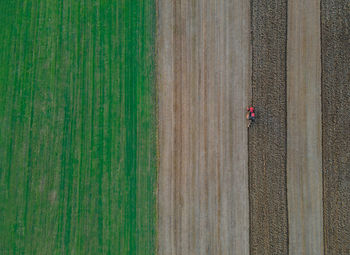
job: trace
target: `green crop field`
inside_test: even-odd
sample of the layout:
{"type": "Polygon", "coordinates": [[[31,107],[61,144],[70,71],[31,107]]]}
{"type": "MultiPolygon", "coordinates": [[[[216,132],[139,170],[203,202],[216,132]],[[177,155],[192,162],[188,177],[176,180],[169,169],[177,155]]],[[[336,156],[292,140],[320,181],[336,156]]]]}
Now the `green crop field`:
{"type": "Polygon", "coordinates": [[[154,67],[155,21],[155,2],[151,0],[136,1],[122,0],[79,1],[57,0],[1,0],[0,5],[0,183],[0,254],[156,254],[156,182],[157,178],[156,105],[156,95],[154,67]]]}

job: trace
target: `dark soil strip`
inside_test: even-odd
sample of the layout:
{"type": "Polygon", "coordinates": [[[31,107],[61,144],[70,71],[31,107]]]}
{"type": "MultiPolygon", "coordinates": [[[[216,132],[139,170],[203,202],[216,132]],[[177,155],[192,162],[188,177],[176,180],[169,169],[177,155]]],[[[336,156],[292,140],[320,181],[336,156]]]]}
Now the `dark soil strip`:
{"type": "Polygon", "coordinates": [[[251,254],[288,254],[288,229],[286,171],[286,54],[287,32],[287,1],[251,0],[252,14],[252,101],[257,111],[257,121],[249,131],[249,179],[250,201],[250,248],[251,254]]]}
{"type": "Polygon", "coordinates": [[[323,151],[324,215],[324,226],[325,254],[350,254],[350,129],[349,131],[350,123],[350,2],[347,0],[321,0],[322,66],[322,101],[323,151]]]}

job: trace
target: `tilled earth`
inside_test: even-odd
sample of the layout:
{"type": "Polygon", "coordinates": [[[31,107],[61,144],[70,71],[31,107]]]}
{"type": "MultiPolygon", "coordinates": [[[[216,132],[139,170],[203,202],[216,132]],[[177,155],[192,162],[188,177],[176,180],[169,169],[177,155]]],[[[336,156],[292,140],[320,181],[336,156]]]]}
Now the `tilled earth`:
{"type": "Polygon", "coordinates": [[[350,179],[349,175],[350,163],[350,115],[350,57],[350,5],[344,0],[339,1],[325,0],[321,1],[321,25],[318,20],[319,10],[311,8],[313,16],[304,21],[307,26],[300,26],[299,16],[308,17],[308,11],[302,10],[303,6],[319,5],[317,1],[310,2],[302,1],[292,4],[287,1],[251,1],[250,17],[233,19],[229,10],[245,10],[250,9],[236,0],[231,7],[227,0],[190,4],[183,1],[172,3],[160,2],[159,43],[160,125],[159,211],[159,254],[235,254],[247,254],[247,246],[251,254],[295,254],[299,248],[306,254],[315,247],[326,254],[350,254],[350,179]],[[317,38],[306,31],[316,33],[321,26],[322,61],[321,96],[319,92],[319,60],[309,43],[305,49],[316,61],[310,60],[298,51],[304,42],[303,38],[312,38],[312,42],[318,44],[317,38]],[[257,122],[249,129],[248,140],[240,139],[247,134],[241,130],[244,105],[251,101],[257,110],[257,122]],[[320,115],[320,99],[322,104],[322,168],[318,163],[316,168],[310,162],[320,162],[320,135],[313,136],[303,131],[304,127],[319,127],[321,122],[319,118],[306,122],[312,108],[320,115]],[[237,81],[244,78],[235,67],[241,65],[238,56],[251,61],[251,83],[246,88],[236,87],[237,81]],[[294,98],[292,104],[287,92],[287,63],[292,65],[296,59],[311,73],[298,69],[297,64],[288,69],[291,73],[288,77],[298,77],[296,85],[288,90],[294,98]],[[251,26],[250,53],[240,46],[248,41],[236,39],[242,37],[235,25],[246,26],[248,21],[251,26]],[[312,178],[313,174],[319,175],[323,170],[323,208],[320,204],[321,178],[312,178]],[[287,146],[289,155],[299,158],[302,164],[297,161],[289,161],[289,174],[287,180],[287,146]],[[244,192],[245,168],[248,173],[248,195],[244,192]],[[295,52],[287,51],[288,40],[297,48],[295,52]],[[249,228],[246,224],[247,203],[249,203],[249,228]],[[309,154],[315,142],[317,154],[309,154]],[[292,113],[296,109],[300,109],[294,121],[292,113]],[[288,39],[287,30],[297,36],[288,39]],[[303,151],[312,157],[304,158],[303,151]],[[317,237],[309,237],[313,230],[317,237]],[[304,106],[310,106],[307,111],[302,111],[304,106]],[[290,109],[287,122],[287,104],[290,109]],[[291,186],[287,197],[287,184],[291,186]],[[287,135],[292,139],[287,145],[287,135]],[[319,220],[311,220],[315,214],[319,220]],[[246,240],[249,229],[249,245],[246,240]],[[246,162],[249,169],[243,167],[246,162]],[[235,55],[240,50],[244,53],[235,55]]]}
{"type": "Polygon", "coordinates": [[[249,171],[250,227],[250,248],[251,254],[288,254],[288,227],[286,181],[286,140],[286,57],[287,1],[274,1],[274,5],[268,1],[252,0],[252,7],[252,101],[257,110],[257,124],[249,129],[249,171]]]}
{"type": "Polygon", "coordinates": [[[325,254],[350,254],[350,141],[350,41],[350,3],[346,1],[323,0],[321,5],[322,53],[322,81],[323,143],[323,178],[324,222],[325,254]]]}
{"type": "Polygon", "coordinates": [[[237,254],[241,255],[249,254],[249,219],[247,153],[247,131],[244,113],[248,100],[250,76],[249,27],[249,15],[248,2],[237,0],[231,1],[219,0],[217,1],[161,1],[159,7],[160,17],[158,31],[160,35],[158,43],[158,75],[160,104],[159,111],[159,137],[160,157],[158,206],[159,218],[158,226],[159,246],[159,255],[193,254],[237,254]]]}

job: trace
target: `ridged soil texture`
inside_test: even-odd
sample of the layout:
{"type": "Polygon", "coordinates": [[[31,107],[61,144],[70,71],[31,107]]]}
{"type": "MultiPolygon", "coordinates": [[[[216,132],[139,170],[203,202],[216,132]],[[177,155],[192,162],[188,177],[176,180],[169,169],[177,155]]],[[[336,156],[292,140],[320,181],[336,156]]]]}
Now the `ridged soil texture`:
{"type": "Polygon", "coordinates": [[[248,149],[250,217],[250,254],[288,254],[288,228],[286,182],[286,72],[287,21],[287,1],[271,1],[251,0],[251,10],[252,76],[252,104],[256,107],[257,121],[249,130],[248,142],[249,141],[248,149]]]}
{"type": "Polygon", "coordinates": [[[321,0],[321,33],[322,65],[322,119],[323,141],[323,182],[324,232],[325,254],[337,254],[341,255],[350,254],[350,140],[350,28],[350,2],[346,0],[321,0]]]}

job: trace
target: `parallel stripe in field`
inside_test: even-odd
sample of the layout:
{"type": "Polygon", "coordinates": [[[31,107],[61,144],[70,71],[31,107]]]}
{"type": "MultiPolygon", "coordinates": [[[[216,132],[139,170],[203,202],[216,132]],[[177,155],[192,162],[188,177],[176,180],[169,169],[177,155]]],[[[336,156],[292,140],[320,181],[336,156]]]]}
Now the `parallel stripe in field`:
{"type": "Polygon", "coordinates": [[[321,108],[321,71],[320,28],[320,0],[297,0],[288,2],[288,19],[287,92],[288,97],[287,104],[287,168],[289,235],[289,254],[293,255],[306,254],[323,254],[323,220],[322,197],[322,146],[321,141],[322,137],[321,108]]]}
{"type": "Polygon", "coordinates": [[[350,129],[349,131],[350,123],[350,2],[347,0],[336,1],[332,0],[321,0],[321,28],[322,70],[322,131],[323,141],[322,145],[323,169],[323,200],[324,238],[325,254],[334,254],[341,255],[350,254],[350,129]]]}
{"type": "Polygon", "coordinates": [[[269,254],[288,254],[288,218],[286,164],[287,153],[286,112],[286,103],[287,99],[286,88],[286,78],[287,16],[287,0],[252,0],[251,14],[252,48],[252,104],[256,107],[257,117],[256,124],[249,129],[249,189],[250,211],[250,253],[258,255],[269,254]]]}
{"type": "Polygon", "coordinates": [[[156,126],[156,98],[154,58],[155,54],[155,1],[151,0],[133,2],[129,1],[58,1],[26,0],[22,1],[0,1],[1,34],[0,43],[0,178],[1,195],[0,254],[156,254],[156,171],[157,165],[156,126]]]}
{"type": "Polygon", "coordinates": [[[174,254],[249,254],[248,174],[247,157],[247,131],[244,116],[245,107],[248,103],[250,72],[250,55],[249,2],[240,0],[229,1],[225,0],[216,1],[158,1],[158,74],[157,78],[159,91],[159,141],[160,157],[158,201],[158,244],[159,254],[169,255],[174,254]]]}

